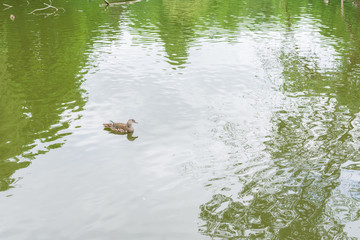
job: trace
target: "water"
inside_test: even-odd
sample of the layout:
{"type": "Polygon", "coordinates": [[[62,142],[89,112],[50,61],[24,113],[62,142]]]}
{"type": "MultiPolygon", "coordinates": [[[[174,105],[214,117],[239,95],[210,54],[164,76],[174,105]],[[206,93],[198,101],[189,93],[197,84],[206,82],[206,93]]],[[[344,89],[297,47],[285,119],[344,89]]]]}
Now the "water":
{"type": "Polygon", "coordinates": [[[0,49],[0,239],[319,239],[360,239],[360,166],[359,162],[360,118],[360,33],[359,24],[360,14],[357,1],[280,1],[150,0],[106,7],[101,1],[81,1],[72,2],[53,1],[55,8],[28,14],[35,9],[44,7],[43,3],[9,2],[14,7],[1,9],[0,49]],[[133,135],[117,135],[103,129],[102,123],[111,120],[125,122],[130,117],[139,122],[133,135]]]}

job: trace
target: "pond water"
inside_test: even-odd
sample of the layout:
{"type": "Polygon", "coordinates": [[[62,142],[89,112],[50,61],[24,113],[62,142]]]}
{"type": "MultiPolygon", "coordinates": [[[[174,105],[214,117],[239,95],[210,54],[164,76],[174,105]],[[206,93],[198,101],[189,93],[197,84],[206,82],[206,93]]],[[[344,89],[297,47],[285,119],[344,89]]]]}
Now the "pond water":
{"type": "Polygon", "coordinates": [[[105,6],[102,1],[52,1],[56,8],[34,11],[47,5],[23,1],[6,1],[13,6],[0,5],[0,50],[0,238],[9,240],[26,239],[154,239],[360,239],[360,11],[358,1],[236,0],[148,0],[105,6]],[[111,120],[125,122],[131,117],[138,121],[133,135],[115,134],[103,128],[102,123],[111,120]]]}

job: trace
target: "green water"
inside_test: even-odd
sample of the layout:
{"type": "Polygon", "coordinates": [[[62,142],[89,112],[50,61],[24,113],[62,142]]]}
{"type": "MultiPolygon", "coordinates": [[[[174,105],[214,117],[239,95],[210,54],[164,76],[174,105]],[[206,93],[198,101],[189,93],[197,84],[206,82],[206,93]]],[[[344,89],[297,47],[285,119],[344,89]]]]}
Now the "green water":
{"type": "Polygon", "coordinates": [[[0,4],[0,239],[12,240],[33,239],[142,239],[146,240],[177,239],[360,239],[360,11],[358,1],[284,0],[154,0],[115,5],[106,8],[102,1],[52,1],[59,10],[51,9],[29,13],[45,6],[30,0],[28,5],[26,1],[4,1],[13,8],[0,4]],[[102,124],[110,120],[126,122],[130,117],[138,121],[133,135],[118,135],[103,129],[102,124]]]}

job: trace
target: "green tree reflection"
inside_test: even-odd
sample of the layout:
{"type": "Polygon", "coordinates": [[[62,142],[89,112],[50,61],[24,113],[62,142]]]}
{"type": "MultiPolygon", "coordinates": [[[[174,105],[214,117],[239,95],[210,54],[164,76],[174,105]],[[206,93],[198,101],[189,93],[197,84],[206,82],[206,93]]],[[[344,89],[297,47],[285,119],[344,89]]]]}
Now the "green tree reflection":
{"type": "MultiPolygon", "coordinates": [[[[15,21],[4,21],[1,27],[0,44],[0,149],[0,191],[4,191],[10,188],[15,179],[11,177],[16,170],[27,167],[36,156],[62,146],[64,142],[64,136],[71,134],[68,128],[70,123],[81,116],[80,114],[86,102],[86,91],[80,87],[83,81],[82,74],[86,72],[88,61],[88,53],[95,38],[100,35],[100,31],[96,31],[104,21],[106,15],[98,14],[99,10],[98,5],[87,5],[86,14],[76,9],[81,0],[74,3],[64,3],[64,8],[68,10],[57,18],[46,18],[35,16],[31,16],[27,14],[34,6],[25,4],[14,7],[15,21]]],[[[0,18],[8,20],[8,12],[1,12],[0,18]]]]}
{"type": "MultiPolygon", "coordinates": [[[[359,127],[354,124],[359,121],[359,68],[360,64],[359,57],[360,50],[358,41],[360,33],[357,28],[347,24],[350,20],[347,16],[332,13],[332,19],[325,14],[320,18],[331,30],[324,35],[335,34],[339,42],[347,38],[342,45],[334,44],[334,48],[344,57],[334,60],[335,67],[329,68],[319,66],[324,64],[316,53],[300,54],[299,47],[294,39],[285,39],[279,61],[282,67],[283,88],[287,96],[296,100],[290,107],[274,112],[272,118],[273,129],[265,144],[268,155],[269,166],[264,165],[256,176],[249,177],[244,173],[247,169],[237,171],[241,187],[237,195],[229,196],[216,193],[210,201],[200,206],[200,217],[205,223],[200,228],[201,232],[216,239],[350,239],[343,227],[346,221],[356,221],[360,219],[360,207],[359,200],[353,196],[339,193],[335,198],[333,193],[341,183],[340,177],[342,169],[341,165],[347,162],[359,162],[359,127]],[[339,24],[348,25],[340,32],[334,27],[339,24]],[[353,50],[347,53],[348,46],[353,50]]],[[[287,12],[286,25],[289,31],[286,38],[292,38],[293,12],[287,6],[283,9],[287,12]]],[[[340,10],[340,3],[336,5],[335,11],[340,10]]],[[[359,188],[359,184],[355,183],[352,187],[359,188]]]]}
{"type": "MultiPolygon", "coordinates": [[[[213,0],[201,0],[191,1],[187,0],[183,1],[179,0],[172,1],[166,0],[155,0],[150,3],[142,2],[135,4],[130,7],[133,26],[133,30],[136,31],[136,35],[142,36],[141,43],[155,42],[152,40],[160,38],[167,56],[168,62],[175,67],[181,67],[187,63],[189,55],[189,48],[195,45],[197,39],[205,37],[210,38],[223,37],[221,31],[225,30],[229,32],[235,32],[238,28],[237,24],[240,19],[238,17],[241,13],[245,14],[242,10],[243,4],[236,0],[232,0],[219,3],[213,0]]],[[[229,36],[227,33],[223,36],[229,36]]]]}

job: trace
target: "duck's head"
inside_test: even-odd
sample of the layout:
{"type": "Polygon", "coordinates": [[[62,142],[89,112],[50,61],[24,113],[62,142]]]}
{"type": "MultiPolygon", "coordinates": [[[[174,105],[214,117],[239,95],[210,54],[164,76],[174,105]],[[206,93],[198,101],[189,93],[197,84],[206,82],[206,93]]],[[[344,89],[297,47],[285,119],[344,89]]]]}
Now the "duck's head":
{"type": "Polygon", "coordinates": [[[134,119],[129,119],[127,123],[128,125],[132,125],[134,123],[138,124],[137,123],[134,119]]]}

